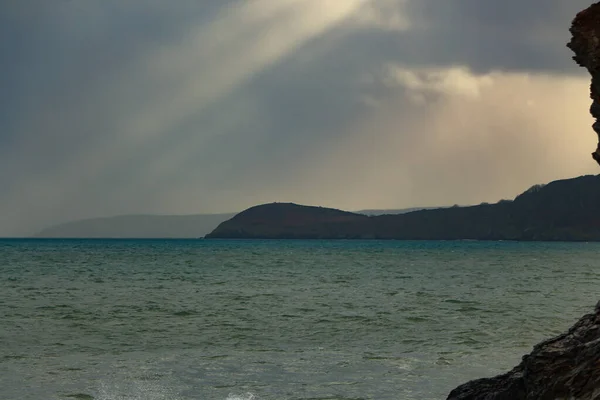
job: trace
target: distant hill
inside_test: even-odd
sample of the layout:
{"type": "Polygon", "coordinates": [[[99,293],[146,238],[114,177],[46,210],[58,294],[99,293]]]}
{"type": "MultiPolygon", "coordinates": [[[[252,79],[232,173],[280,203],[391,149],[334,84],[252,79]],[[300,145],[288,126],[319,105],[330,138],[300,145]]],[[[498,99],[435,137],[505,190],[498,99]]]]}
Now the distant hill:
{"type": "Polygon", "coordinates": [[[298,205],[293,203],[271,203],[250,208],[238,214],[229,220],[220,224],[213,232],[206,236],[206,238],[300,238],[345,237],[353,228],[357,222],[369,222],[369,216],[328,208],[298,205]]]}
{"type": "Polygon", "coordinates": [[[600,176],[585,176],[577,178],[554,181],[546,185],[536,185],[518,196],[513,200],[503,200],[495,204],[483,204],[475,206],[445,208],[416,211],[395,215],[369,216],[327,208],[303,206],[290,203],[273,203],[253,207],[220,224],[207,238],[270,238],[343,239],[407,239],[452,240],[459,239],[498,240],[591,241],[600,241],[600,176]]]}
{"type": "Polygon", "coordinates": [[[35,237],[46,238],[202,238],[222,222],[236,215],[228,212],[228,214],[208,214],[173,216],[145,215],[130,215],[80,220],[50,227],[39,232],[35,237]]]}

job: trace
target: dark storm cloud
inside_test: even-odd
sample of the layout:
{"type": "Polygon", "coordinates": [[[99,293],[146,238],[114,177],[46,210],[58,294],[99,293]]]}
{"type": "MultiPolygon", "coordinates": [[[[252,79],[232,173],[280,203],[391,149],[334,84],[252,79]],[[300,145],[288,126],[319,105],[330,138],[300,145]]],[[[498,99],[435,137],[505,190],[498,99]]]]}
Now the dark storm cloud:
{"type": "Polygon", "coordinates": [[[568,27],[575,14],[592,3],[588,0],[516,0],[498,1],[476,0],[421,0],[408,2],[406,11],[417,26],[415,30],[405,38],[399,46],[407,50],[413,62],[433,64],[465,64],[477,71],[486,71],[496,69],[517,70],[574,71],[569,52],[565,45],[569,39],[568,27]],[[424,29],[417,29],[420,24],[424,29]]]}

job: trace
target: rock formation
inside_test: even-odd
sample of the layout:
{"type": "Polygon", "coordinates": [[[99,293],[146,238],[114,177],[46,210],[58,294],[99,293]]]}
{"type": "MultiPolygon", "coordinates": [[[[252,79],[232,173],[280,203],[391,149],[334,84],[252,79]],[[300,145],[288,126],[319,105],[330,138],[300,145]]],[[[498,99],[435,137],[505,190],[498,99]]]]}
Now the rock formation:
{"type": "Polygon", "coordinates": [[[521,363],[508,373],[495,377],[475,380],[462,385],[452,391],[446,400],[589,400],[600,399],[600,303],[598,303],[593,314],[585,315],[567,332],[537,345],[529,355],[524,356],[521,363]]]}
{"type": "MultiPolygon", "coordinates": [[[[570,30],[572,37],[571,41],[566,45],[576,54],[573,58],[577,64],[587,69],[591,75],[591,88],[590,88],[592,103],[590,112],[596,120],[592,126],[594,130],[600,138],[600,38],[600,2],[592,5],[588,8],[578,13],[572,23],[570,30]]],[[[600,165],[600,141],[597,148],[591,155],[600,165]]]]}

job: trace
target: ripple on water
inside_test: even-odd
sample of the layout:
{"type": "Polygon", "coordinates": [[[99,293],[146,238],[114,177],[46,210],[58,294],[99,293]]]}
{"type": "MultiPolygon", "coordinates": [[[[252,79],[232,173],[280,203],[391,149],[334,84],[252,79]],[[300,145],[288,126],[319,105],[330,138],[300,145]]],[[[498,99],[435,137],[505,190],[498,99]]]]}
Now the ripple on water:
{"type": "Polygon", "coordinates": [[[244,399],[251,395],[257,400],[304,399],[442,399],[451,387],[468,379],[500,372],[513,366],[532,345],[567,328],[581,313],[591,311],[590,298],[596,298],[600,280],[594,261],[600,245],[579,246],[499,243],[381,242],[168,242],[52,242],[3,245],[0,240],[0,279],[0,336],[5,354],[0,359],[0,398],[33,399],[53,397],[104,400],[244,399]]]}

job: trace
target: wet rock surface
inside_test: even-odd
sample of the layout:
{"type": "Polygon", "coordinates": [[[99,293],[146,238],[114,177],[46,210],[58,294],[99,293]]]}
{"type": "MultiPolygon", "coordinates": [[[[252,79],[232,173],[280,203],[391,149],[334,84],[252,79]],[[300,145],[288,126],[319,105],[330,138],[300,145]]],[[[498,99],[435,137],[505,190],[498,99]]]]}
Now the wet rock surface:
{"type": "MultiPolygon", "coordinates": [[[[587,69],[591,75],[591,79],[590,96],[592,100],[592,104],[589,111],[596,120],[592,126],[594,130],[600,138],[600,97],[600,1],[577,14],[572,23],[570,30],[572,37],[567,46],[576,54],[573,57],[574,61],[579,65],[587,69]]],[[[591,155],[600,165],[600,142],[597,148],[591,155]]]]}
{"type": "Polygon", "coordinates": [[[531,353],[523,357],[522,362],[508,373],[491,378],[480,379],[468,382],[458,387],[451,392],[447,399],[452,400],[585,400],[600,399],[600,303],[597,303],[594,313],[583,316],[565,333],[536,345],[531,353]]]}

